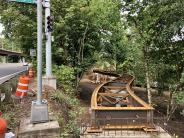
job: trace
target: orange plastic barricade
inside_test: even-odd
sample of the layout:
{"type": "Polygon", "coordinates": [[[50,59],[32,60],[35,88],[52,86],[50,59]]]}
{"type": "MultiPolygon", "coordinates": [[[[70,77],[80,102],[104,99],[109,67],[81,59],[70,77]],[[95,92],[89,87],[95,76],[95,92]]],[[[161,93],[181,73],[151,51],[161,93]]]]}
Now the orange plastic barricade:
{"type": "Polygon", "coordinates": [[[30,77],[24,76],[20,76],[19,81],[15,95],[17,97],[22,98],[27,96],[28,88],[28,84],[30,79],[28,78],[30,77]]]}

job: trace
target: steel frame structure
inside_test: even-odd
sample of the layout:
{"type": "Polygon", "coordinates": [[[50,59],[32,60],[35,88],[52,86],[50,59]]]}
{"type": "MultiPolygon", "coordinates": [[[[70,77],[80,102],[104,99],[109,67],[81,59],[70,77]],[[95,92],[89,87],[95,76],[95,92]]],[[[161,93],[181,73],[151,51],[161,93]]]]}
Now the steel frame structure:
{"type": "Polygon", "coordinates": [[[101,129],[100,126],[103,126],[103,128],[114,129],[120,128],[125,129],[147,129],[151,128],[153,130],[154,126],[153,119],[153,114],[154,108],[150,105],[145,102],[135,94],[132,88],[134,81],[135,77],[127,74],[123,74],[125,75],[115,75],[118,76],[116,79],[103,83],[97,87],[94,91],[92,95],[91,102],[91,126],[92,126],[89,132],[94,130],[101,129]],[[128,116],[129,120],[129,125],[126,124],[124,127],[122,123],[124,119],[126,121],[128,116]],[[133,118],[135,119],[130,119],[133,118]],[[102,120],[104,121],[99,121],[102,120]]]}

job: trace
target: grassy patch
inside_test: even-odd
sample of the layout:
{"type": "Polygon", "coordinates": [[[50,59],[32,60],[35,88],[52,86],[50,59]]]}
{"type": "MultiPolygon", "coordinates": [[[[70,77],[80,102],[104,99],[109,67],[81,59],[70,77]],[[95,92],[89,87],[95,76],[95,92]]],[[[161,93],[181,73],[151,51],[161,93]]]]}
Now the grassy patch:
{"type": "Polygon", "coordinates": [[[81,115],[84,111],[84,110],[80,105],[80,101],[74,96],[64,94],[63,91],[58,90],[52,94],[52,100],[56,102],[52,105],[56,107],[53,107],[55,114],[57,117],[59,123],[62,129],[61,132],[61,137],[65,137],[69,135],[74,135],[75,137],[79,136],[80,130],[80,126],[78,125],[78,121],[81,115]]]}

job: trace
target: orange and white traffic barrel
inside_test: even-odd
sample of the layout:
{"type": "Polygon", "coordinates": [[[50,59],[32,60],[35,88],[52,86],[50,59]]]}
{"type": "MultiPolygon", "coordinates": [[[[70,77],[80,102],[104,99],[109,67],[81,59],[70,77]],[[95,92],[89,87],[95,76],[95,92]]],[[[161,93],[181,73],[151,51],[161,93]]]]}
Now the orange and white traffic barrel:
{"type": "Polygon", "coordinates": [[[17,97],[22,98],[27,96],[28,89],[29,79],[30,81],[29,77],[25,76],[20,76],[19,81],[15,95],[17,97]]]}
{"type": "Polygon", "coordinates": [[[29,69],[28,73],[30,78],[33,78],[34,76],[34,72],[33,68],[29,68],[29,69]]]}
{"type": "MultiPolygon", "coordinates": [[[[5,137],[5,134],[7,130],[7,124],[6,121],[3,118],[2,119],[0,114],[0,138],[4,138],[5,137]]],[[[1,113],[0,113],[1,114],[1,113]]]]}

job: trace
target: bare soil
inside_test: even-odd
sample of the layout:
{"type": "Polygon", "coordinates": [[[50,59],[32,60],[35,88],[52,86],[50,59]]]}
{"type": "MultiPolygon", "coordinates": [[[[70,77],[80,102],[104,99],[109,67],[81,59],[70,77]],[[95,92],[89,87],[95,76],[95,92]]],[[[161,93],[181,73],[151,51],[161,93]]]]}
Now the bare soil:
{"type": "MultiPolygon", "coordinates": [[[[9,102],[8,103],[4,102],[3,101],[2,106],[0,110],[3,112],[3,117],[7,120],[8,128],[10,128],[12,132],[17,133],[16,130],[18,129],[20,122],[22,118],[29,118],[31,113],[31,105],[32,101],[36,100],[37,86],[35,81],[33,79],[32,81],[29,88],[28,96],[23,98],[24,99],[11,98],[13,99],[9,102]]],[[[53,91],[53,89],[47,86],[44,86],[43,89],[43,98],[49,100],[48,95],[49,92],[52,91],[53,91]]],[[[14,94],[12,94],[12,97],[14,97],[14,94]]]]}

